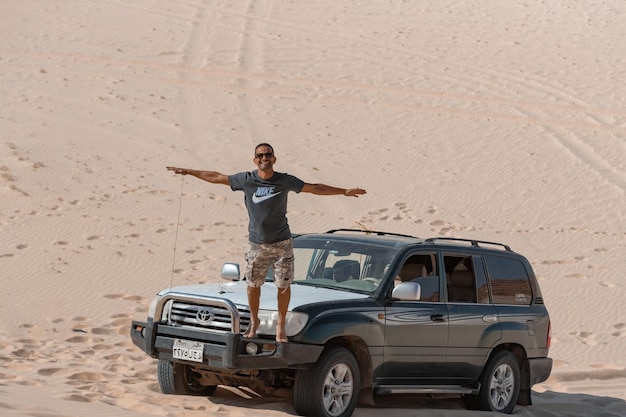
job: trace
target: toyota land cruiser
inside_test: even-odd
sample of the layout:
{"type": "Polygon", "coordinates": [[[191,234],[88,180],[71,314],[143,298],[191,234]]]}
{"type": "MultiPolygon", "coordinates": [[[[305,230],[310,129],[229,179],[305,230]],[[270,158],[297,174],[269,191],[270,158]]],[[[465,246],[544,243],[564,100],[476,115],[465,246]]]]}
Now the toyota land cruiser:
{"type": "Polygon", "coordinates": [[[504,244],[459,238],[423,238],[390,233],[340,229],[318,234],[294,236],[295,277],[287,320],[288,343],[275,342],[276,306],[276,287],[269,282],[263,287],[260,311],[261,323],[254,340],[241,337],[249,324],[246,284],[236,263],[224,263],[221,276],[229,282],[175,287],[160,291],[152,302],[146,322],[133,321],[130,334],[135,345],[158,361],[158,379],[161,390],[168,394],[212,395],[218,385],[247,387],[261,394],[285,394],[292,397],[296,412],[303,416],[349,417],[358,404],[374,405],[376,396],[394,393],[459,394],[470,408],[511,413],[516,404],[531,405],[531,386],[548,378],[553,362],[548,356],[551,333],[549,316],[532,268],[527,259],[504,244]]]}

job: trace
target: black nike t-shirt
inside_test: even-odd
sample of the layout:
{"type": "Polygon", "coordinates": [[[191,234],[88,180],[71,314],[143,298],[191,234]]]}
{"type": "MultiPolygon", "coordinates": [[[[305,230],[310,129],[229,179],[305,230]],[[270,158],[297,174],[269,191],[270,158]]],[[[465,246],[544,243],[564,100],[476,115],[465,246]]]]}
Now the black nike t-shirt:
{"type": "Polygon", "coordinates": [[[275,172],[270,179],[264,180],[258,176],[258,170],[250,172],[242,172],[227,177],[232,190],[236,191],[243,190],[245,195],[245,203],[249,216],[249,223],[248,228],[250,241],[256,243],[273,243],[289,239],[291,235],[286,216],[287,208],[287,198],[289,191],[300,192],[305,183],[297,177],[284,173],[275,172]]]}

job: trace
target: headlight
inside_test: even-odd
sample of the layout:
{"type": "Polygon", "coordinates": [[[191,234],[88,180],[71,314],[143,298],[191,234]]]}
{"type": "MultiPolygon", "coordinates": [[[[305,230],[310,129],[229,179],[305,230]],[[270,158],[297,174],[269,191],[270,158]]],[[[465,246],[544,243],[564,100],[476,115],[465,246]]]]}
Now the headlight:
{"type": "MultiPolygon", "coordinates": [[[[259,317],[260,323],[257,332],[258,334],[271,335],[276,335],[276,324],[279,316],[277,311],[267,310],[259,310],[259,317]]],[[[297,335],[305,326],[308,320],[308,315],[304,313],[291,312],[287,312],[286,319],[286,333],[288,337],[297,335]]]]}
{"type": "Polygon", "coordinates": [[[162,297],[158,294],[152,301],[149,307],[148,314],[148,319],[150,320],[154,320],[154,315],[155,315],[158,302],[160,301],[162,297]]]}

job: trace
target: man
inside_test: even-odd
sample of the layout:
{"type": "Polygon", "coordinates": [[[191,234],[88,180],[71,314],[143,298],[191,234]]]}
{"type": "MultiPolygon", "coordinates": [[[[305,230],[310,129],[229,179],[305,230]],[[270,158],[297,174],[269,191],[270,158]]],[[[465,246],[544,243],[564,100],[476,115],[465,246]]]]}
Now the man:
{"type": "Polygon", "coordinates": [[[229,185],[233,191],[243,191],[245,195],[245,203],[249,217],[248,231],[250,248],[246,255],[247,266],[245,274],[251,316],[248,330],[243,336],[247,338],[255,338],[259,323],[258,313],[260,301],[260,288],[263,284],[269,267],[273,267],[275,283],[278,289],[278,305],[279,317],[276,330],[276,342],[287,343],[285,325],[286,315],[290,299],[290,284],[294,277],[294,259],[291,235],[286,216],[287,206],[287,196],[289,191],[310,193],[320,195],[340,195],[355,197],[366,193],[364,189],[356,188],[345,189],[322,184],[314,184],[306,183],[294,176],[274,171],[276,159],[272,145],[261,143],[255,147],[254,162],[257,166],[257,170],[250,172],[242,172],[232,175],[227,175],[214,171],[205,171],[173,167],[166,168],[180,175],[191,175],[211,183],[229,185]]]}

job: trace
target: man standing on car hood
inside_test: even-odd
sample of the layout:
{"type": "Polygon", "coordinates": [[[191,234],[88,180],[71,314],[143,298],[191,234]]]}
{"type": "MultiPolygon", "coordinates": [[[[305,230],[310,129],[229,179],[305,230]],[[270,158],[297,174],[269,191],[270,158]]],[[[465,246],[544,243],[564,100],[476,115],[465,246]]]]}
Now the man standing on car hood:
{"type": "Polygon", "coordinates": [[[276,172],[273,167],[276,161],[273,147],[267,143],[262,143],[256,146],[253,160],[258,170],[227,175],[218,172],[172,167],[166,169],[182,175],[191,175],[208,182],[230,186],[233,191],[243,191],[245,195],[245,203],[249,217],[249,249],[245,256],[247,263],[245,277],[248,285],[247,290],[251,315],[249,328],[243,337],[255,339],[259,321],[260,288],[271,265],[273,269],[275,283],[278,289],[278,307],[279,317],[276,330],[276,341],[285,344],[288,340],[286,333],[285,321],[290,299],[290,285],[294,277],[294,266],[293,243],[286,215],[287,209],[287,196],[289,191],[310,193],[318,195],[340,195],[355,197],[367,193],[362,188],[340,188],[327,185],[306,183],[298,178],[289,174],[276,172]]]}

